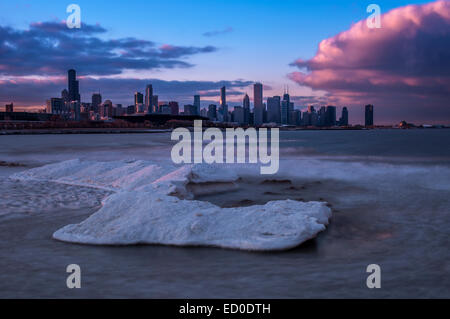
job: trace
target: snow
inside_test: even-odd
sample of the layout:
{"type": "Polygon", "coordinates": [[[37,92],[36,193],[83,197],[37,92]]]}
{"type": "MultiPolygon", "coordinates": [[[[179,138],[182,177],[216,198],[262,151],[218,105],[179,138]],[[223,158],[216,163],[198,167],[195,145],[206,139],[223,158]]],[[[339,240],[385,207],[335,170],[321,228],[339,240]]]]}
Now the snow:
{"type": "Polygon", "coordinates": [[[272,201],[265,204],[246,207],[222,208],[208,202],[193,200],[187,186],[191,183],[219,183],[232,184],[240,177],[231,166],[199,164],[180,166],[143,161],[116,161],[106,162],[71,160],[14,174],[11,179],[46,181],[112,190],[113,194],[107,197],[99,210],[81,223],[68,225],[56,231],[52,237],[58,240],[76,243],[106,245],[154,244],[185,246],[213,246],[225,248],[260,251],[283,250],[295,247],[307,240],[313,238],[327,226],[332,212],[323,202],[302,202],[291,200],[272,201]]]}

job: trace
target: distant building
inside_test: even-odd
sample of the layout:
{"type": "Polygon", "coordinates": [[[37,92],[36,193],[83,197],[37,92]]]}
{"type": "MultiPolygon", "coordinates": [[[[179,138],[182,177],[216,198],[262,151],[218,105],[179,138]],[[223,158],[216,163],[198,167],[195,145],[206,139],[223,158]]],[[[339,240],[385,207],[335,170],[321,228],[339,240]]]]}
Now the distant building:
{"type": "Polygon", "coordinates": [[[91,102],[91,106],[94,112],[96,113],[100,113],[99,111],[99,107],[102,103],[102,97],[100,93],[93,93],[92,95],[91,102]]]}
{"type": "Polygon", "coordinates": [[[217,119],[217,106],[215,104],[211,104],[208,106],[207,117],[212,121],[216,121],[217,119]]]}
{"type": "Polygon", "coordinates": [[[5,111],[8,112],[14,112],[14,110],[13,103],[9,104],[6,104],[5,107],[5,111]]]}
{"type": "Polygon", "coordinates": [[[259,82],[254,84],[254,126],[258,126],[263,124],[264,111],[263,98],[263,85],[259,82]]]}
{"type": "Polygon", "coordinates": [[[196,110],[194,115],[199,115],[200,113],[201,102],[200,101],[200,95],[194,95],[194,104],[193,104],[196,110]]]}
{"type": "Polygon", "coordinates": [[[171,112],[169,113],[172,115],[178,115],[179,113],[179,107],[178,102],[174,101],[170,101],[172,102],[169,102],[169,107],[171,112]]]}
{"type": "Polygon", "coordinates": [[[306,111],[304,113],[303,111],[302,118],[302,125],[305,126],[310,126],[311,124],[311,120],[310,113],[306,111]]]}
{"type": "Polygon", "coordinates": [[[326,126],[327,119],[326,116],[327,115],[326,111],[326,107],[325,106],[321,106],[318,112],[319,121],[318,125],[321,126],[326,126]]]}
{"type": "Polygon", "coordinates": [[[197,110],[196,106],[189,104],[188,105],[184,105],[184,115],[197,115],[197,110]]]}
{"type": "Polygon", "coordinates": [[[61,114],[65,113],[65,106],[63,100],[60,98],[52,98],[48,100],[47,101],[46,113],[57,114],[61,114]]]}
{"type": "Polygon", "coordinates": [[[343,107],[342,112],[341,119],[340,117],[339,124],[341,126],[348,126],[348,111],[347,107],[343,107]]]}
{"type": "Polygon", "coordinates": [[[159,106],[160,113],[165,114],[171,114],[171,110],[172,111],[169,105],[168,104],[160,103],[159,106]]]}
{"type": "Polygon", "coordinates": [[[134,101],[135,103],[136,113],[143,113],[144,111],[142,107],[140,107],[140,105],[144,105],[144,99],[143,94],[139,92],[135,92],[134,97],[134,101]]]}
{"type": "Polygon", "coordinates": [[[282,101],[281,102],[281,111],[280,109],[281,117],[281,124],[285,125],[288,124],[289,114],[288,116],[289,108],[289,102],[285,100],[284,100],[282,101]]]}
{"type": "Polygon", "coordinates": [[[153,105],[152,107],[153,99],[153,88],[151,84],[150,84],[146,86],[145,97],[145,102],[146,112],[148,113],[152,113],[153,111],[153,105]]]}
{"type": "Polygon", "coordinates": [[[284,124],[288,124],[289,122],[289,114],[291,106],[290,97],[289,93],[285,92],[283,96],[283,99],[281,105],[281,111],[280,109],[281,115],[281,123],[284,124]]]}
{"type": "Polygon", "coordinates": [[[68,103],[69,107],[69,118],[76,121],[80,121],[81,119],[81,103],[78,101],[72,101],[68,103]]]}
{"type": "Polygon", "coordinates": [[[159,106],[158,99],[158,95],[153,95],[152,100],[152,112],[156,112],[155,113],[159,112],[159,106]]]}
{"type": "Polygon", "coordinates": [[[234,107],[233,116],[233,121],[239,123],[239,124],[243,124],[244,122],[244,110],[242,106],[236,106],[234,107]]]}
{"type": "Polygon", "coordinates": [[[64,102],[68,102],[70,101],[69,94],[68,90],[67,89],[63,89],[61,93],[61,97],[63,101],[64,102]]]}
{"type": "Polygon", "coordinates": [[[244,118],[244,124],[249,124],[250,122],[250,99],[247,93],[244,97],[243,100],[244,118]]]}
{"type": "Polygon", "coordinates": [[[104,118],[109,118],[113,116],[113,105],[111,101],[110,100],[106,100],[101,106],[100,111],[100,116],[104,118]]]}
{"type": "Polygon", "coordinates": [[[374,124],[373,116],[374,112],[374,106],[372,105],[366,105],[365,108],[365,126],[373,126],[374,124]]]}
{"type": "Polygon", "coordinates": [[[127,105],[126,114],[130,115],[135,113],[135,105],[129,105],[128,107],[127,105]]]}
{"type": "Polygon", "coordinates": [[[325,126],[335,126],[336,124],[336,107],[334,106],[328,106],[326,107],[325,126]]]}
{"type": "Polygon", "coordinates": [[[76,72],[73,68],[68,71],[68,92],[69,96],[68,97],[69,101],[79,101],[81,100],[79,92],[79,83],[76,79],[76,72]]]}
{"type": "Polygon", "coordinates": [[[272,97],[267,99],[267,122],[272,123],[281,123],[281,112],[280,114],[281,108],[281,97],[279,96],[274,96],[272,97]]]}
{"type": "Polygon", "coordinates": [[[223,122],[227,122],[228,120],[228,107],[226,99],[226,88],[225,86],[221,88],[220,93],[220,112],[222,116],[222,120],[223,122]]]}

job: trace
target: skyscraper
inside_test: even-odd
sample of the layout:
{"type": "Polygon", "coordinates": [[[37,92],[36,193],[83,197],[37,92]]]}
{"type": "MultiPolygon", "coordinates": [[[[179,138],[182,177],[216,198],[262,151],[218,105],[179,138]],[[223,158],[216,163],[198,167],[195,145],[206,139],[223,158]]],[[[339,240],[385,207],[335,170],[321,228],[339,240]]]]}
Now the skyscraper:
{"type": "Polygon", "coordinates": [[[47,107],[46,111],[47,113],[58,114],[63,114],[64,112],[64,104],[62,99],[60,98],[52,98],[48,100],[47,101],[47,107]]]}
{"type": "Polygon", "coordinates": [[[208,110],[207,114],[208,118],[212,121],[215,121],[217,118],[217,106],[213,104],[211,104],[208,106],[208,110]]]}
{"type": "Polygon", "coordinates": [[[281,124],[285,125],[289,123],[288,122],[289,102],[285,100],[281,101],[281,108],[280,112],[281,124]]]}
{"type": "Polygon", "coordinates": [[[99,111],[99,107],[102,103],[102,97],[100,93],[93,93],[92,95],[91,102],[92,108],[95,113],[100,113],[99,111]]]}
{"type": "Polygon", "coordinates": [[[194,95],[194,104],[193,104],[196,110],[196,111],[195,115],[199,115],[200,113],[200,95],[194,95]]]}
{"type": "Polygon", "coordinates": [[[239,124],[243,124],[244,122],[244,110],[242,106],[235,106],[233,112],[233,121],[239,123],[239,124]]]}
{"type": "Polygon", "coordinates": [[[159,112],[159,108],[158,95],[153,95],[152,100],[152,112],[156,112],[155,113],[159,112]]]}
{"type": "Polygon", "coordinates": [[[144,102],[143,94],[139,92],[135,92],[134,98],[136,113],[141,113],[145,111],[143,102],[144,102]]]}
{"type": "Polygon", "coordinates": [[[153,107],[152,108],[153,94],[153,89],[151,84],[149,84],[146,86],[145,97],[145,102],[146,112],[148,113],[152,113],[153,107]]]}
{"type": "Polygon", "coordinates": [[[342,112],[342,113],[339,123],[340,126],[348,126],[348,111],[347,107],[343,107],[342,112]]]}
{"type": "Polygon", "coordinates": [[[79,101],[81,100],[79,92],[79,83],[76,79],[76,72],[74,69],[70,69],[68,72],[68,81],[69,97],[69,101],[79,101]]]}
{"type": "Polygon", "coordinates": [[[139,104],[143,104],[143,94],[139,92],[135,92],[134,98],[135,104],[135,105],[139,104]]]}
{"type": "Polygon", "coordinates": [[[223,122],[227,122],[228,120],[228,106],[226,100],[226,88],[225,86],[221,88],[220,99],[220,111],[222,114],[223,118],[223,122]]]}
{"type": "Polygon", "coordinates": [[[280,96],[269,97],[267,100],[267,121],[270,122],[277,123],[281,123],[280,104],[281,100],[280,96]]]}
{"type": "Polygon", "coordinates": [[[281,106],[281,123],[284,124],[289,124],[289,115],[291,107],[290,96],[288,92],[286,90],[283,96],[283,100],[281,106]]]}
{"type": "Polygon", "coordinates": [[[61,97],[64,103],[65,102],[69,102],[70,98],[69,100],[69,93],[67,89],[63,89],[61,93],[61,97]]]}
{"type": "Polygon", "coordinates": [[[263,99],[263,85],[259,82],[254,84],[254,124],[255,126],[262,125],[263,123],[264,110],[263,99]]]}
{"type": "Polygon", "coordinates": [[[335,126],[336,124],[336,107],[334,106],[327,106],[326,109],[326,117],[325,126],[335,126]]]}
{"type": "Polygon", "coordinates": [[[249,94],[245,94],[244,98],[243,99],[244,117],[244,124],[249,124],[250,122],[250,99],[248,95],[249,94]]]}
{"type": "Polygon", "coordinates": [[[366,105],[365,108],[365,126],[372,126],[374,125],[373,116],[374,110],[374,106],[372,105],[366,105]]]}

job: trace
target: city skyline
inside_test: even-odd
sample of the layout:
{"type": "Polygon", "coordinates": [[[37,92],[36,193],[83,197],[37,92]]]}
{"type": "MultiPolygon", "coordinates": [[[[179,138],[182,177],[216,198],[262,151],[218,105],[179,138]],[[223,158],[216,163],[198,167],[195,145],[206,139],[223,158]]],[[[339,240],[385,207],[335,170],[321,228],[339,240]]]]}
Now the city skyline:
{"type": "MultiPolygon", "coordinates": [[[[259,82],[253,83],[253,108],[251,108],[251,100],[247,93],[242,100],[242,105],[235,105],[231,111],[228,107],[227,101],[226,86],[221,87],[219,104],[209,104],[207,108],[201,106],[201,95],[193,95],[193,104],[185,104],[181,112],[178,101],[160,101],[158,95],[154,94],[153,85],[148,83],[145,88],[145,95],[138,91],[134,91],[134,103],[130,105],[114,104],[111,100],[107,99],[102,103],[103,98],[100,92],[92,93],[90,102],[83,102],[87,99],[82,100],[79,91],[79,83],[76,70],[70,68],[67,72],[67,88],[62,89],[60,97],[49,98],[46,102],[46,107],[42,112],[59,117],[60,121],[111,121],[118,116],[128,116],[156,114],[200,116],[216,123],[232,123],[240,125],[258,127],[268,124],[281,126],[326,127],[338,126],[343,127],[351,126],[348,120],[348,109],[344,105],[341,109],[342,115],[338,120],[336,106],[317,106],[317,113],[313,105],[309,105],[305,111],[295,108],[294,102],[291,102],[289,90],[285,88],[282,99],[278,96],[268,97],[264,103],[263,84],[259,82]]],[[[373,105],[365,105],[365,127],[371,127],[375,126],[374,119],[373,105]],[[370,113],[368,116],[368,107],[370,107],[370,113]]],[[[13,104],[5,105],[6,112],[13,112],[13,104]]]]}
{"type": "MultiPolygon", "coordinates": [[[[231,108],[242,104],[242,97],[247,93],[252,93],[254,82],[264,83],[264,100],[278,95],[289,85],[291,102],[305,110],[309,106],[335,105],[348,107],[350,124],[364,123],[364,106],[370,104],[376,105],[376,122],[380,124],[393,124],[403,120],[420,123],[445,124],[450,122],[448,103],[450,81],[447,73],[450,53],[450,5],[444,1],[429,2],[417,1],[380,1],[382,29],[369,30],[365,25],[367,3],[344,2],[338,7],[326,0],[321,7],[313,4],[297,4],[290,1],[280,4],[271,1],[260,3],[249,1],[242,5],[232,1],[224,5],[201,2],[192,5],[188,12],[196,15],[218,7],[224,15],[240,6],[248,10],[255,9],[266,19],[271,11],[278,15],[293,9],[300,18],[328,16],[327,21],[314,19],[314,23],[298,32],[287,30],[280,33],[280,27],[274,24],[256,31],[257,25],[229,20],[230,26],[219,25],[204,15],[196,22],[185,24],[181,23],[193,35],[181,37],[169,23],[157,29],[152,22],[142,22],[138,27],[129,22],[128,16],[147,6],[158,9],[161,14],[156,20],[165,18],[168,14],[183,21],[180,11],[183,5],[177,1],[170,3],[178,5],[169,13],[163,4],[136,1],[119,21],[103,18],[92,11],[92,4],[80,0],[82,11],[82,27],[78,30],[68,30],[63,21],[67,16],[64,5],[49,1],[40,1],[38,7],[19,1],[15,6],[1,3],[0,48],[5,53],[0,58],[0,106],[13,102],[17,110],[43,108],[47,99],[55,94],[66,80],[60,70],[76,69],[80,74],[79,94],[87,96],[97,91],[115,103],[128,105],[133,102],[129,92],[143,91],[150,82],[161,100],[178,101],[180,105],[192,104],[192,95],[201,95],[202,109],[220,100],[220,87],[227,88],[227,105],[231,108]],[[406,52],[395,46],[396,42],[404,44],[406,52]],[[412,35],[407,38],[402,36],[407,28],[412,35]],[[17,16],[16,8],[20,8],[22,19],[17,16]],[[42,52],[42,57],[36,57],[35,51],[42,52]],[[125,28],[119,32],[117,22],[125,28]],[[144,30],[160,31],[159,35],[144,30]],[[267,38],[261,38],[261,30],[267,38]]],[[[108,6],[104,1],[93,1],[97,5],[105,6],[106,14],[114,16],[123,5],[108,6]]],[[[305,23],[293,16],[289,23],[294,24],[305,23]]]]}

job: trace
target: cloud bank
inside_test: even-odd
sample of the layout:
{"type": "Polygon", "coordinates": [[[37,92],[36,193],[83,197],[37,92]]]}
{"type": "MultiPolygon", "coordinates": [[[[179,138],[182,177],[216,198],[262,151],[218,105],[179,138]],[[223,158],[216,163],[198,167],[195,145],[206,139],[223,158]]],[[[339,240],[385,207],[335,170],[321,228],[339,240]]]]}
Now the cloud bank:
{"type": "Polygon", "coordinates": [[[450,122],[450,1],[437,1],[423,5],[410,5],[395,9],[381,16],[381,29],[369,29],[365,20],[356,23],[348,30],[321,42],[315,56],[309,60],[299,59],[292,64],[301,70],[290,73],[289,78],[301,85],[310,87],[317,90],[324,90],[330,93],[329,101],[340,105],[359,106],[370,103],[374,103],[382,121],[384,117],[399,119],[402,115],[411,120],[431,120],[435,122],[450,122]]]}

